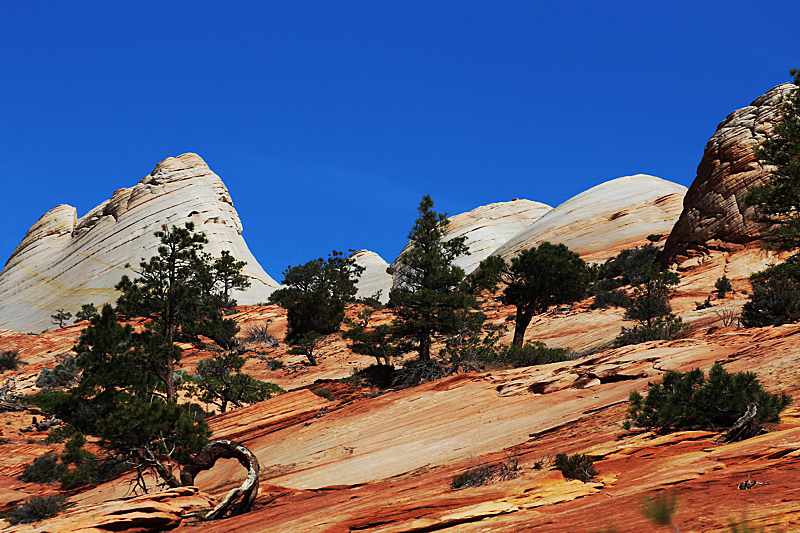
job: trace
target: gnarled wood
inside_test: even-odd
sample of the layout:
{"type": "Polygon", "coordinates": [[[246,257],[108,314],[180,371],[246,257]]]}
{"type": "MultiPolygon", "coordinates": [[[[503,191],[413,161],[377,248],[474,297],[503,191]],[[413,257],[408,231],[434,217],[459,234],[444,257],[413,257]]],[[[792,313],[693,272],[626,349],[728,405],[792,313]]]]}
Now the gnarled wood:
{"type": "Polygon", "coordinates": [[[746,412],[736,421],[732,427],[717,437],[714,441],[721,441],[727,443],[743,440],[760,434],[763,430],[758,415],[756,403],[752,403],[747,406],[746,412]]]}
{"type": "Polygon", "coordinates": [[[250,450],[243,446],[232,441],[224,439],[220,439],[209,442],[181,472],[181,483],[185,486],[193,485],[195,477],[202,471],[212,468],[218,459],[236,458],[248,471],[248,475],[240,487],[231,490],[216,507],[202,517],[207,520],[217,519],[227,515],[232,516],[247,512],[252,506],[257,496],[259,486],[258,479],[260,468],[258,460],[250,450]]]}

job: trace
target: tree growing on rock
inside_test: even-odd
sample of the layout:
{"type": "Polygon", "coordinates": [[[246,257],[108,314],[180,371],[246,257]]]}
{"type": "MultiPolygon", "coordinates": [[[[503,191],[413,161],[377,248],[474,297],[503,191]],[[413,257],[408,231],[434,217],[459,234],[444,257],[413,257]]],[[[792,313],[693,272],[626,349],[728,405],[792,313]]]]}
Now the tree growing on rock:
{"type": "Polygon", "coordinates": [[[302,265],[287,268],[283,274],[285,287],[270,294],[270,301],[279,305],[287,310],[288,331],[286,337],[286,342],[298,348],[294,353],[303,353],[308,357],[310,364],[317,365],[313,352],[319,337],[338,331],[345,315],[345,307],[347,303],[353,301],[357,292],[356,282],[365,268],[356,264],[354,259],[344,257],[341,251],[333,251],[327,260],[320,258],[312,260],[302,265]]]}
{"type": "Polygon", "coordinates": [[[52,316],[51,314],[52,323],[62,329],[68,322],[72,316],[72,312],[68,312],[63,308],[59,308],[52,316]]]}
{"type": "MultiPolygon", "coordinates": [[[[755,152],[761,162],[771,168],[768,181],[764,185],[751,187],[744,198],[745,203],[754,206],[756,211],[754,220],[772,225],[772,229],[763,235],[767,248],[794,252],[800,245],[800,91],[796,87],[784,97],[781,107],[781,119],[774,127],[769,137],[756,147],[755,152]]],[[[800,84],[800,69],[792,69],[789,74],[794,77],[795,86],[800,84]]]]}
{"type": "Polygon", "coordinates": [[[552,244],[544,241],[539,246],[524,250],[509,263],[499,256],[491,256],[482,261],[472,281],[474,286],[494,290],[499,283],[503,286],[501,300],[503,304],[516,306],[516,313],[513,345],[522,348],[525,332],[533,317],[547,310],[551,305],[570,304],[584,297],[589,282],[589,272],[586,264],[577,253],[571,251],[563,244],[552,244]]]}
{"type": "Polygon", "coordinates": [[[449,223],[446,214],[433,211],[434,203],[429,195],[425,195],[418,208],[419,215],[409,235],[409,245],[398,259],[397,266],[388,268],[387,272],[395,276],[394,285],[390,291],[389,306],[394,309],[396,317],[392,325],[394,336],[402,341],[398,344],[399,352],[417,351],[422,362],[430,360],[431,345],[435,335],[447,335],[458,331],[460,323],[459,313],[466,308],[477,307],[477,302],[472,294],[459,288],[464,276],[464,270],[453,264],[455,259],[469,253],[463,236],[444,240],[446,228],[449,223]]]}

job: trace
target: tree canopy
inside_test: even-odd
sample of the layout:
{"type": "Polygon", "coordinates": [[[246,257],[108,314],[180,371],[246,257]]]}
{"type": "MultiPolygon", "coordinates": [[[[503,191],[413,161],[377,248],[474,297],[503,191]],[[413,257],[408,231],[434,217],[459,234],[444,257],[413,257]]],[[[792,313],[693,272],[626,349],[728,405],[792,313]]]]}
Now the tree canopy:
{"type": "Polygon", "coordinates": [[[452,263],[456,258],[469,253],[463,236],[444,240],[445,230],[449,222],[446,214],[434,212],[434,203],[429,195],[425,195],[418,208],[419,215],[408,237],[410,242],[398,259],[396,267],[389,267],[386,271],[395,276],[394,285],[390,291],[389,306],[394,309],[396,317],[392,325],[394,336],[403,341],[398,344],[399,352],[417,351],[421,360],[429,360],[433,335],[448,334],[458,331],[461,320],[458,313],[478,305],[473,295],[458,288],[464,278],[464,270],[452,263]]]}
{"type": "Polygon", "coordinates": [[[513,344],[518,347],[523,346],[525,332],[534,315],[544,312],[551,306],[572,303],[580,299],[585,295],[589,280],[589,271],[586,264],[577,253],[571,251],[563,244],[552,244],[544,241],[539,246],[524,250],[509,263],[499,256],[491,256],[482,261],[471,281],[473,285],[479,288],[494,289],[498,283],[504,286],[501,298],[503,304],[516,306],[515,328],[513,344]]]}

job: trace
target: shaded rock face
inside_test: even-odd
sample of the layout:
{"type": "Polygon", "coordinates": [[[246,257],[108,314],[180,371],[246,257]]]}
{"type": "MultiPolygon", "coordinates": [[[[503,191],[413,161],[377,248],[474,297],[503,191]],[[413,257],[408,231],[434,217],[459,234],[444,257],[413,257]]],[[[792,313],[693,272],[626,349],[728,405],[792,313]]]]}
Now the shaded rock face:
{"type": "Polygon", "coordinates": [[[587,260],[603,260],[615,255],[621,250],[635,246],[645,240],[649,234],[667,234],[680,214],[686,187],[652,176],[640,174],[614,179],[596,186],[566,201],[550,211],[498,248],[493,254],[507,259],[518,255],[521,251],[546,241],[564,244],[587,260]]]}
{"type": "MultiPolygon", "coordinates": [[[[448,224],[445,235],[445,241],[457,237],[465,237],[470,254],[456,259],[453,264],[460,267],[468,274],[474,271],[482,260],[488,256],[509,239],[535,222],[553,208],[546,204],[525,199],[515,199],[510,201],[493,203],[478,207],[470,211],[449,217],[450,224],[448,224]]],[[[399,257],[391,264],[397,268],[399,264],[399,257]]],[[[400,256],[408,248],[407,244],[400,256]]]]}
{"type": "Polygon", "coordinates": [[[742,199],[750,186],[765,184],[769,169],[759,164],[753,149],[768,136],[780,115],[780,103],[782,96],[795,87],[791,84],[784,84],[774,88],[754,101],[751,105],[733,112],[719,125],[707,144],[695,178],[685,197],[683,210],[665,245],[666,254],[670,257],[683,253],[686,249],[726,243],[743,244],[756,240],[768,226],[752,221],[753,208],[743,204],[742,199]]]}
{"type": "Polygon", "coordinates": [[[351,255],[356,264],[365,268],[360,277],[357,284],[358,291],[356,295],[357,298],[365,298],[374,296],[380,290],[379,301],[384,304],[388,302],[389,296],[389,292],[392,286],[392,276],[386,272],[389,264],[376,253],[368,250],[358,250],[351,255]]]}
{"type": "Polygon", "coordinates": [[[123,275],[136,275],[125,264],[138,265],[142,258],[148,258],[156,253],[160,241],[152,234],[164,225],[181,225],[189,221],[194,222],[196,231],[204,231],[209,241],[204,250],[216,258],[226,249],[236,258],[247,262],[244,272],[251,280],[252,286],[247,292],[233,294],[240,304],[253,304],[265,300],[279,285],[261,267],[248,248],[241,234],[242,226],[227,189],[222,181],[198,155],[189,153],[163,161],[134,187],[117,190],[112,197],[79,219],[73,206],[59,205],[42,216],[31,228],[7,262],[0,276],[0,328],[22,331],[38,331],[52,327],[50,316],[58,309],[63,308],[75,314],[85,302],[98,306],[116,301],[118,294],[113,288],[123,275]]]}

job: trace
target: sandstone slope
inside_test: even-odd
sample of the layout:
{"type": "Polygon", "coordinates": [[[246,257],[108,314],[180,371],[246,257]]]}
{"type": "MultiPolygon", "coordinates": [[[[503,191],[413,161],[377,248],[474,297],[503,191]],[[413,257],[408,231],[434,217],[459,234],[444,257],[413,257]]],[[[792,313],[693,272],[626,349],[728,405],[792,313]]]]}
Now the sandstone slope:
{"type": "Polygon", "coordinates": [[[686,190],[684,186],[651,176],[639,174],[614,179],[591,188],[559,205],[495,250],[492,254],[507,258],[515,256],[523,250],[547,241],[564,244],[587,260],[601,261],[615,255],[621,250],[646,242],[646,237],[651,234],[667,234],[680,214],[682,200],[686,190]]]}
{"type": "Polygon", "coordinates": [[[782,96],[796,87],[791,84],[784,84],[774,88],[752,102],[750,106],[734,111],[720,124],[708,142],[697,170],[697,175],[685,196],[683,210],[665,245],[665,250],[668,256],[684,253],[689,249],[708,246],[729,247],[730,243],[740,245],[756,240],[766,227],[750,219],[754,213],[753,207],[744,205],[742,200],[749,187],[764,184],[770,170],[760,164],[752,148],[768,137],[779,116],[779,106],[782,96]]]}
{"type": "Polygon", "coordinates": [[[357,265],[365,268],[360,277],[357,284],[358,290],[356,298],[366,298],[374,296],[380,290],[380,296],[379,301],[384,304],[388,302],[389,296],[389,292],[392,286],[392,276],[385,271],[390,265],[376,253],[368,250],[358,250],[351,255],[357,265]]]}
{"type": "Polygon", "coordinates": [[[75,208],[61,204],[45,214],[33,225],[7,262],[0,276],[0,328],[37,332],[52,327],[50,316],[59,308],[76,313],[84,303],[102,304],[116,301],[117,295],[113,287],[124,274],[134,275],[124,264],[138,265],[142,257],[146,258],[156,253],[160,241],[152,234],[163,225],[181,225],[189,221],[194,222],[196,231],[204,232],[210,242],[204,249],[217,258],[223,250],[229,250],[234,257],[247,262],[244,272],[251,280],[252,286],[247,292],[234,295],[241,304],[252,304],[267,300],[269,294],[279,286],[261,267],[248,248],[242,236],[242,226],[227,189],[222,181],[198,155],[190,153],[165,159],[135,186],[117,190],[112,197],[78,219],[75,208]]]}

